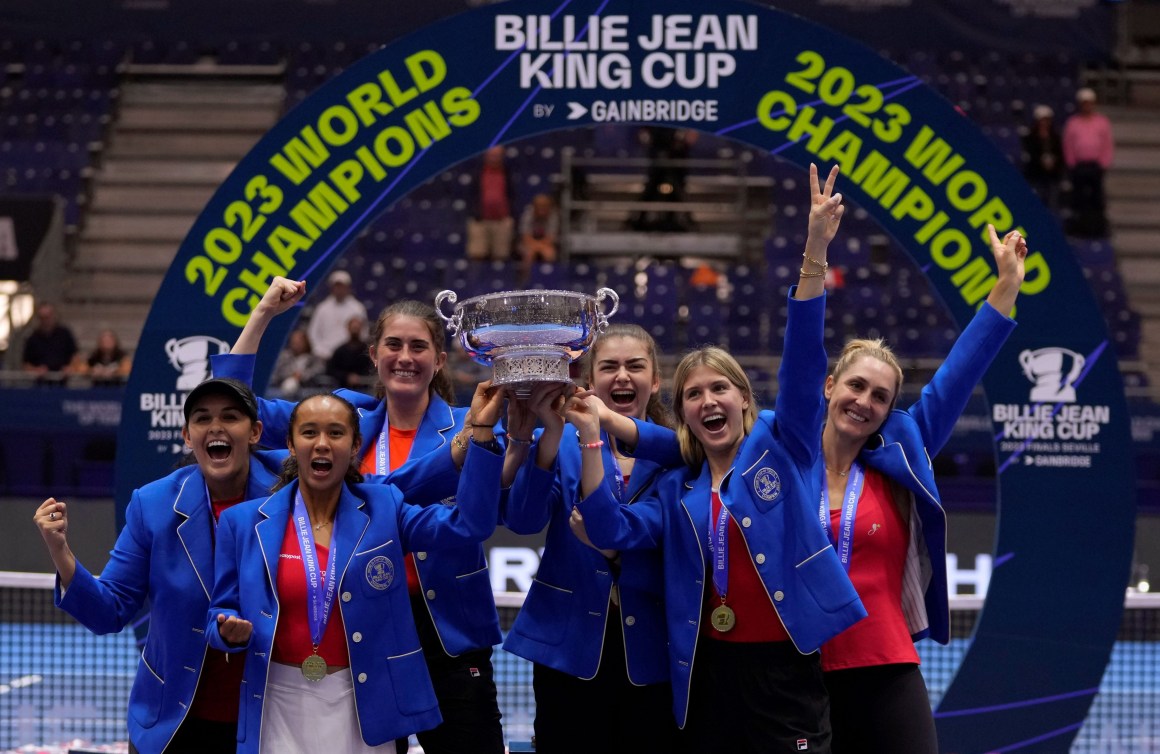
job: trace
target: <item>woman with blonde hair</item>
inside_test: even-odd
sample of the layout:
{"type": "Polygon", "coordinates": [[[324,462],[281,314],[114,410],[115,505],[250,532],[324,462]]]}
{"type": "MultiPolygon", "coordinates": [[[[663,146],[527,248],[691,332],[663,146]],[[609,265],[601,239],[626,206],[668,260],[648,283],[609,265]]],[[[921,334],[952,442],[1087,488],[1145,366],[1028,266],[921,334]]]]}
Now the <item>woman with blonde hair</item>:
{"type": "MultiPolygon", "coordinates": [[[[583,449],[583,502],[578,506],[594,545],[622,550],[662,548],[669,663],[677,722],[684,728],[681,744],[686,752],[829,752],[830,736],[827,696],[816,649],[866,614],[818,522],[815,469],[820,455],[823,404],[819,391],[827,368],[823,340],[825,255],[842,217],[841,194],[833,194],[836,166],[822,188],[812,165],[809,229],[799,283],[791,290],[775,411],[757,411],[749,381],[735,359],[717,346],[698,349],[682,359],[674,374],[674,410],[681,453],[687,465],[662,475],[654,494],[628,506],[617,500],[605,480],[599,436],[601,405],[596,396],[573,396],[566,409],[583,449]]],[[[649,447],[653,435],[665,446],[665,432],[637,422],[637,450],[649,447]]]]}
{"type": "Polygon", "coordinates": [[[988,226],[991,250],[999,273],[996,284],[915,404],[905,410],[895,409],[904,376],[897,359],[883,340],[852,340],[841,352],[822,390],[827,403],[819,479],[823,481],[818,514],[869,614],[867,618],[828,642],[822,649],[822,665],[830,694],[835,754],[883,751],[886,747],[915,754],[937,754],[938,747],[934,722],[913,641],[928,636],[945,645],[949,640],[949,611],[946,566],[946,518],[929,461],[942,449],[974,389],[1014,328],[1011,315],[1023,278],[1027,245],[1018,231],[1011,231],[1001,242],[992,226],[988,226]]]}

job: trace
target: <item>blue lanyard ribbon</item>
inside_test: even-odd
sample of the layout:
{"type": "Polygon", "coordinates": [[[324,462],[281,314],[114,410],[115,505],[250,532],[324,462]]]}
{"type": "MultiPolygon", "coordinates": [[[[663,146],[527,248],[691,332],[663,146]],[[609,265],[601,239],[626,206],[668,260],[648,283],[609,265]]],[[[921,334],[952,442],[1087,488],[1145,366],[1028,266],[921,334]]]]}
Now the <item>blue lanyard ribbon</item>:
{"type": "Polygon", "coordinates": [[[854,533],[854,523],[859,500],[863,488],[865,476],[862,465],[856,461],[851,465],[840,517],[840,530],[836,537],[830,526],[830,514],[828,484],[823,466],[823,474],[821,500],[819,512],[819,518],[829,540],[834,545],[845,571],[849,573],[854,533]]]}
{"type": "Polygon", "coordinates": [[[720,512],[714,525],[711,502],[710,507],[708,546],[711,562],[713,584],[723,602],[727,595],[729,562],[728,553],[728,528],[729,512],[718,492],[717,496],[720,501],[720,512]]]}
{"type": "Polygon", "coordinates": [[[380,475],[386,475],[390,473],[389,445],[389,425],[388,420],[384,417],[384,424],[376,443],[376,473],[380,475]]]}
{"type": "Polygon", "coordinates": [[[625,489],[624,476],[615,454],[612,450],[613,444],[617,441],[609,435],[602,433],[602,438],[605,442],[605,446],[601,450],[607,449],[607,455],[611,460],[611,464],[605,467],[607,470],[606,475],[611,481],[611,486],[618,501],[624,501],[625,489]]]}
{"type": "Polygon", "coordinates": [[[300,490],[295,495],[294,517],[306,580],[308,617],[313,645],[316,651],[322,640],[333,607],[336,590],[337,556],[337,535],[336,526],[332,530],[330,547],[329,567],[320,575],[326,582],[324,586],[321,584],[315,544],[308,514],[300,490]]]}

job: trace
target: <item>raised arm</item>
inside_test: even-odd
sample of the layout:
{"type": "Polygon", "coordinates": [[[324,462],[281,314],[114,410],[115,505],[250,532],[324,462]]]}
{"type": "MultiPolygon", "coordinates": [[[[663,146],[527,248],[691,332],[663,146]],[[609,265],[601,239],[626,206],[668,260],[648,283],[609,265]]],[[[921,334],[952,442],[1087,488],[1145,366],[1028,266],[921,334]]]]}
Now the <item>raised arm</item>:
{"type": "MultiPolygon", "coordinates": [[[[529,449],[530,455],[524,459],[515,475],[503,514],[503,523],[517,534],[535,534],[549,524],[554,507],[564,505],[564,491],[557,464],[560,446],[560,438],[564,433],[564,419],[555,408],[560,400],[560,385],[546,384],[534,388],[527,402],[528,416],[520,423],[525,427],[528,421],[540,420],[544,428],[529,449]]],[[[516,433],[516,429],[509,425],[508,434],[516,433]]],[[[508,452],[514,452],[509,444],[508,452]]]]}
{"type": "Polygon", "coordinates": [[[974,388],[982,378],[1016,325],[1009,317],[1024,277],[1027,246],[1019,231],[1011,231],[1000,241],[994,228],[989,225],[988,230],[991,240],[991,249],[998,271],[998,280],[983,305],[956,341],[947,357],[923,390],[919,400],[907,411],[918,425],[927,452],[933,456],[944,446],[958,418],[964,409],[974,388]]]}
{"type": "Polygon", "coordinates": [[[827,363],[824,345],[824,291],[828,246],[835,236],[844,212],[840,194],[832,193],[839,167],[832,168],[824,185],[820,186],[816,166],[810,165],[811,202],[808,233],[799,280],[789,301],[782,358],[778,374],[779,385],[772,430],[793,456],[804,463],[811,462],[820,451],[820,440],[824,414],[823,388],[827,363]]]}
{"type": "Polygon", "coordinates": [[[1026,241],[1018,230],[1009,231],[1001,241],[993,225],[988,224],[987,228],[990,239],[991,250],[998,270],[998,279],[987,298],[987,302],[1006,318],[1012,315],[1017,297],[1025,275],[1025,261],[1028,250],[1026,241]]]}
{"type": "Polygon", "coordinates": [[[151,539],[142,519],[141,502],[136,491],[126,511],[126,524],[119,535],[108,562],[99,578],[94,576],[75,559],[65,540],[68,523],[66,505],[51,498],[38,509],[37,518],[55,514],[47,531],[42,523],[41,530],[60,577],[58,590],[56,594],[57,606],[66,611],[92,632],[99,634],[118,632],[136,615],[148,597],[151,539]]]}
{"type": "Polygon", "coordinates": [[[262,338],[269,324],[275,316],[290,310],[302,300],[306,292],[306,281],[294,281],[277,275],[271,282],[270,286],[251,314],[238,339],[231,350],[231,354],[252,354],[257,353],[262,338]]]}
{"type": "Polygon", "coordinates": [[[832,193],[839,170],[837,164],[831,169],[823,186],[819,186],[819,179],[816,164],[810,163],[810,180],[811,200],[808,222],[808,230],[799,280],[794,296],[797,300],[806,300],[822,295],[825,290],[825,279],[828,268],[828,246],[836,235],[845,209],[841,203],[842,195],[832,193]]]}

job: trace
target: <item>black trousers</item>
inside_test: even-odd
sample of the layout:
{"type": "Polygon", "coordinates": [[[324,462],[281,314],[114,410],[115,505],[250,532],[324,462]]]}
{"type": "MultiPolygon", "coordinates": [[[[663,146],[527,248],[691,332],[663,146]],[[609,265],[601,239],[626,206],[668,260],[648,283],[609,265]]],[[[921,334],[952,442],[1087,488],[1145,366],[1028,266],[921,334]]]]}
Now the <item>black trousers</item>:
{"type": "Polygon", "coordinates": [[[879,752],[896,751],[911,754],[938,754],[937,736],[926,685],[916,664],[891,664],[827,672],[823,675],[830,694],[834,754],[875,754],[879,752]]]}
{"type": "MultiPolygon", "coordinates": [[[[444,652],[422,595],[412,595],[411,604],[418,634],[443,720],[442,724],[431,730],[418,733],[418,739],[426,754],[504,754],[505,750],[491,656],[492,647],[469,651],[453,658],[444,652]]],[[[399,754],[405,754],[408,748],[405,739],[396,742],[399,754]]]]}
{"type": "Polygon", "coordinates": [[[801,655],[789,641],[768,643],[733,643],[701,637],[698,643],[693,669],[689,710],[679,749],[684,754],[796,754],[800,752],[827,754],[831,751],[829,700],[824,683],[818,654],[801,655]]]}
{"type": "Polygon", "coordinates": [[[667,682],[636,687],[628,678],[622,631],[618,618],[619,613],[613,613],[606,627],[603,651],[597,674],[590,680],[583,680],[539,664],[533,666],[533,686],[536,700],[535,737],[537,754],[657,754],[673,751],[677,730],[672,711],[671,686],[667,682]]]}
{"type": "MultiPolygon", "coordinates": [[[[164,754],[233,754],[237,747],[237,723],[205,720],[187,715],[168,745],[164,750],[164,754]]],[[[139,754],[138,749],[130,742],[129,749],[131,754],[139,754]]]]}
{"type": "Polygon", "coordinates": [[[1107,221],[1105,213],[1104,170],[1097,162],[1083,162],[1075,165],[1070,171],[1070,180],[1072,185],[1071,204],[1072,213],[1069,230],[1072,234],[1088,237],[1102,237],[1107,235],[1107,221]]]}

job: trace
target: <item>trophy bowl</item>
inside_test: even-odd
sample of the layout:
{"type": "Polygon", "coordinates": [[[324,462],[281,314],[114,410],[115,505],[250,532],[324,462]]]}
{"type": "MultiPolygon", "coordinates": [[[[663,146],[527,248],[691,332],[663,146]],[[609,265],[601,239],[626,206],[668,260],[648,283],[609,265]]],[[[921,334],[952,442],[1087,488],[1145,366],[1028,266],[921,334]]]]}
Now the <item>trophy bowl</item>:
{"type": "Polygon", "coordinates": [[[563,290],[529,290],[507,291],[476,296],[457,303],[458,297],[454,291],[444,290],[435,298],[435,308],[453,336],[474,361],[493,367],[493,384],[509,386],[518,398],[528,398],[535,383],[570,383],[569,365],[587,351],[618,309],[619,296],[610,288],[600,288],[595,296],[563,290]],[[441,309],[445,301],[455,306],[453,314],[448,318],[441,309]],[[604,300],[612,301],[607,314],[603,309],[604,300]]]}

